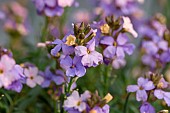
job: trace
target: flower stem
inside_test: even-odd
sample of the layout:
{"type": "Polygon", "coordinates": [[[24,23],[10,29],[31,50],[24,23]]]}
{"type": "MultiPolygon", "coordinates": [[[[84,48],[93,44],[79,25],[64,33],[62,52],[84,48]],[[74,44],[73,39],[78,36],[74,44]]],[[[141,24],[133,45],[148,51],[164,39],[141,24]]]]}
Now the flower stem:
{"type": "Polygon", "coordinates": [[[128,102],[131,92],[130,94],[129,92],[126,98],[124,106],[123,113],[126,113],[127,109],[126,111],[128,102]]]}

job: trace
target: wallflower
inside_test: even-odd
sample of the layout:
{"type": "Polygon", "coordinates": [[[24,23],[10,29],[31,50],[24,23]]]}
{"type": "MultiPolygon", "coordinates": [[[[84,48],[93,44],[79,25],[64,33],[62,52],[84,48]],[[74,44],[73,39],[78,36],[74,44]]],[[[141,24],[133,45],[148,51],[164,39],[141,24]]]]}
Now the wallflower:
{"type": "Polygon", "coordinates": [[[72,77],[74,77],[76,75],[79,77],[83,77],[81,76],[85,75],[86,71],[85,67],[82,65],[81,61],[81,57],[75,56],[73,59],[69,56],[67,56],[63,59],[61,59],[60,64],[62,68],[66,70],[66,75],[72,77]]]}
{"type": "Polygon", "coordinates": [[[162,90],[158,89],[157,88],[154,92],[154,96],[158,98],[159,99],[164,99],[168,106],[170,106],[170,92],[166,92],[162,90]]]}
{"type": "Polygon", "coordinates": [[[154,108],[150,103],[146,102],[144,102],[140,107],[140,113],[156,113],[154,108]]]}
{"type": "Polygon", "coordinates": [[[42,76],[38,75],[38,68],[36,67],[29,67],[24,69],[24,74],[26,77],[26,84],[30,87],[32,88],[36,86],[36,84],[41,85],[44,80],[44,78],[42,76]]]}
{"type": "Polygon", "coordinates": [[[80,96],[79,97],[79,93],[77,91],[73,91],[73,92],[68,98],[67,96],[67,100],[64,101],[64,107],[66,110],[70,108],[73,108],[79,111],[80,112],[84,111],[86,109],[86,105],[85,100],[88,98],[90,98],[90,93],[88,91],[84,92],[85,93],[80,96]]]}
{"type": "Polygon", "coordinates": [[[95,67],[104,60],[103,59],[102,53],[101,55],[99,52],[95,51],[95,40],[92,40],[86,47],[84,46],[76,46],[75,49],[75,54],[78,56],[82,56],[82,60],[81,61],[83,65],[84,66],[91,67],[91,66],[95,67]]]}
{"type": "Polygon", "coordinates": [[[108,58],[113,58],[115,56],[120,58],[124,58],[125,56],[125,52],[130,55],[132,54],[135,48],[136,47],[132,44],[128,43],[128,38],[127,36],[123,34],[119,34],[119,37],[118,35],[117,40],[115,40],[110,36],[106,36],[102,38],[104,39],[101,39],[100,43],[103,44],[108,45],[108,47],[106,47],[106,48],[103,52],[104,56],[108,58]]]}
{"type": "Polygon", "coordinates": [[[73,4],[74,0],[66,0],[68,1],[64,0],[32,0],[35,5],[35,7],[36,7],[39,14],[45,14],[47,16],[51,17],[56,16],[60,16],[62,15],[64,11],[64,7],[69,6],[69,7],[73,4]]]}
{"type": "Polygon", "coordinates": [[[53,42],[52,43],[53,45],[57,45],[52,49],[51,48],[51,53],[53,56],[57,56],[57,55],[60,51],[61,49],[63,53],[63,54],[68,55],[69,55],[74,52],[74,48],[71,46],[66,45],[63,40],[57,39],[53,42]]]}
{"type": "Polygon", "coordinates": [[[148,95],[147,96],[147,91],[154,89],[155,87],[152,81],[149,81],[149,80],[142,77],[141,77],[139,78],[138,79],[138,85],[130,85],[127,87],[127,91],[130,92],[137,92],[136,95],[137,102],[138,101],[147,101],[148,95]]]}
{"type": "Polygon", "coordinates": [[[44,80],[41,85],[43,88],[49,87],[52,81],[57,85],[60,85],[65,82],[64,78],[63,74],[64,76],[64,72],[60,70],[56,70],[55,74],[54,72],[51,72],[50,67],[47,67],[44,73],[41,73],[41,74],[44,79],[44,80]]]}

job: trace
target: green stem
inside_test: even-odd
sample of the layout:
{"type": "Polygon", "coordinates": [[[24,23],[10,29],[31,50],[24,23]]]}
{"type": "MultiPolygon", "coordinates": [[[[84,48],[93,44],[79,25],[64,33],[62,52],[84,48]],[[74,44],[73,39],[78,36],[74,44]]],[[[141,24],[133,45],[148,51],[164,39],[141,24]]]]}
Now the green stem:
{"type": "Polygon", "coordinates": [[[123,113],[126,113],[127,112],[126,108],[127,110],[127,106],[129,98],[131,94],[132,93],[128,93],[127,97],[126,98],[124,106],[123,113]]]}
{"type": "Polygon", "coordinates": [[[46,17],[45,20],[45,24],[42,30],[42,33],[40,41],[41,39],[41,42],[45,42],[46,40],[47,35],[48,31],[48,17],[46,17]]]}
{"type": "Polygon", "coordinates": [[[112,70],[112,67],[108,66],[106,66],[105,70],[107,71],[103,73],[105,73],[104,76],[104,90],[103,95],[106,95],[108,93],[109,87],[110,81],[109,83],[109,78],[111,74],[112,70]]]}

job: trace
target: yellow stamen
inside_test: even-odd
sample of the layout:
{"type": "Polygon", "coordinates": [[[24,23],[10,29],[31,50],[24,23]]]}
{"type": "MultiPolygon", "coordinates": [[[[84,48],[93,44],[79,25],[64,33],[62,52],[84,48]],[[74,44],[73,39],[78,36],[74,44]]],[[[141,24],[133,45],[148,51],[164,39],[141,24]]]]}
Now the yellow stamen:
{"type": "Polygon", "coordinates": [[[75,45],[76,37],[72,35],[69,35],[66,39],[66,43],[65,44],[69,46],[75,45]]]}
{"type": "Polygon", "coordinates": [[[100,27],[101,32],[106,34],[109,33],[110,29],[109,25],[108,24],[104,24],[104,25],[100,27]]]}
{"type": "Polygon", "coordinates": [[[109,93],[102,99],[106,100],[106,103],[110,102],[113,98],[113,96],[109,93]]]}
{"type": "Polygon", "coordinates": [[[92,110],[88,113],[97,113],[97,111],[96,110],[92,110]]]}

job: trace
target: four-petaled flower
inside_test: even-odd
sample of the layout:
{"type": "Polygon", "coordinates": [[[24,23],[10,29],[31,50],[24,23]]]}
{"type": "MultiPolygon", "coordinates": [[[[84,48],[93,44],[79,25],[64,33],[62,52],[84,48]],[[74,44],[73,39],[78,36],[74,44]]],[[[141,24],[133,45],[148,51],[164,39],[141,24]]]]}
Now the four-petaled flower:
{"type": "Polygon", "coordinates": [[[26,79],[26,84],[30,87],[32,88],[36,86],[36,84],[41,85],[44,80],[44,78],[42,76],[38,75],[38,68],[36,67],[29,67],[25,69],[24,68],[24,73],[27,78],[26,79]]]}
{"type": "Polygon", "coordinates": [[[138,85],[130,85],[127,87],[127,91],[130,92],[137,92],[136,95],[137,102],[138,101],[147,101],[148,95],[147,96],[147,91],[154,89],[155,87],[152,81],[149,81],[149,80],[142,77],[141,77],[139,78],[138,79],[138,85]]]}

